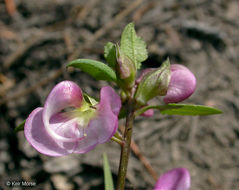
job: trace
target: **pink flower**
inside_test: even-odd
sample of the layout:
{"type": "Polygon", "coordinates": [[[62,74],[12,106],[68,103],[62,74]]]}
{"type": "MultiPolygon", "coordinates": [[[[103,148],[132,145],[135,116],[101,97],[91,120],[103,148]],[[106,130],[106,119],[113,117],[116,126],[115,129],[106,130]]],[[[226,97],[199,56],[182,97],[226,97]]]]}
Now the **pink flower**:
{"type": "Polygon", "coordinates": [[[44,107],[39,107],[32,111],[32,112],[27,119],[25,124],[24,131],[26,138],[31,145],[39,152],[51,156],[60,156],[72,153],[85,153],[91,150],[98,144],[104,143],[112,137],[116,131],[118,126],[118,116],[121,106],[121,102],[120,98],[111,87],[107,86],[102,88],[100,94],[100,101],[98,104],[92,105],[84,100],[82,91],[78,85],[70,81],[63,81],[55,86],[50,93],[45,103],[44,107]],[[71,108],[71,110],[63,113],[62,110],[71,108]]]}
{"type": "Polygon", "coordinates": [[[161,175],[156,184],[154,188],[154,190],[189,190],[190,186],[190,174],[188,170],[184,168],[175,168],[161,175]]]}
{"type": "Polygon", "coordinates": [[[186,99],[193,94],[196,88],[196,79],[194,75],[189,69],[182,65],[176,64],[172,64],[170,68],[171,72],[171,76],[170,81],[168,88],[167,93],[163,100],[166,104],[171,103],[175,103],[180,102],[186,99]]]}

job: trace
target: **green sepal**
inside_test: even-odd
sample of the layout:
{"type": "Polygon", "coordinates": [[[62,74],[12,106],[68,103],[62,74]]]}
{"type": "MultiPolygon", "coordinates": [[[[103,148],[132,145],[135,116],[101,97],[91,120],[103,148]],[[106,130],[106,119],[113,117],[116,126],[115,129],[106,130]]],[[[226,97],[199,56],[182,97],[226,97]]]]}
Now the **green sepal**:
{"type": "Polygon", "coordinates": [[[24,127],[26,120],[25,120],[15,128],[14,131],[16,133],[24,130],[24,127]]]}
{"type": "Polygon", "coordinates": [[[105,190],[114,190],[114,187],[113,180],[110,168],[109,161],[108,162],[107,154],[105,153],[103,153],[103,162],[104,174],[104,178],[105,190]]]}
{"type": "Polygon", "coordinates": [[[109,66],[114,70],[115,70],[115,66],[117,62],[116,57],[116,45],[110,42],[108,42],[104,47],[104,56],[109,66]]]}
{"type": "Polygon", "coordinates": [[[148,55],[146,47],[146,44],[143,39],[137,36],[136,33],[133,23],[129,23],[125,28],[121,36],[120,47],[123,53],[131,59],[134,63],[136,68],[139,69],[141,66],[141,62],[142,62],[147,59],[148,55]]]}
{"type": "Polygon", "coordinates": [[[138,86],[135,94],[135,98],[137,102],[141,105],[146,105],[149,100],[157,96],[163,96],[167,94],[167,91],[170,79],[170,63],[168,58],[159,68],[149,72],[143,77],[138,86]]]}
{"type": "Polygon", "coordinates": [[[134,86],[136,74],[136,70],[135,65],[129,57],[123,53],[118,45],[116,45],[116,58],[117,56],[116,70],[118,81],[119,86],[123,89],[130,89],[134,86]]]}
{"type": "Polygon", "coordinates": [[[78,59],[71,62],[66,66],[68,67],[72,67],[81,69],[82,71],[87,73],[93,77],[97,80],[101,80],[110,81],[116,82],[116,75],[114,71],[107,65],[101,62],[93,60],[87,59],[78,59]]]}
{"type": "Polygon", "coordinates": [[[200,115],[202,116],[211,115],[224,113],[221,110],[211,107],[200,105],[182,104],[168,104],[166,105],[160,105],[156,106],[152,105],[146,106],[136,111],[135,114],[137,116],[141,115],[141,114],[150,109],[155,109],[159,110],[161,114],[174,115],[188,115],[195,116],[200,115]]]}

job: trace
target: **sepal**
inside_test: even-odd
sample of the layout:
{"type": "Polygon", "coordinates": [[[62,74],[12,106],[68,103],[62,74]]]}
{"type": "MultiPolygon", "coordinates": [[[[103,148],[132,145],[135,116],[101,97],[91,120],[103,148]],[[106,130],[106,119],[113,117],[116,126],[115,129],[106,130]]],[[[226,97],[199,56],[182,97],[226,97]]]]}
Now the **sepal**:
{"type": "Polygon", "coordinates": [[[167,91],[170,79],[170,63],[168,58],[158,69],[149,70],[149,72],[143,76],[141,81],[139,83],[135,94],[135,98],[137,102],[141,105],[146,105],[148,101],[157,96],[165,96],[167,93],[167,91]]]}

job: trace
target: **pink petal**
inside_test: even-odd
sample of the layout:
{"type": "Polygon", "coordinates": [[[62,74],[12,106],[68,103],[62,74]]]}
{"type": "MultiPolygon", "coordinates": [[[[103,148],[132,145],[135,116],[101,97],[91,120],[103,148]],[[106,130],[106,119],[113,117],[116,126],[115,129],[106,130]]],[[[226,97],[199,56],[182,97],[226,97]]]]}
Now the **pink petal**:
{"type": "Polygon", "coordinates": [[[154,190],[189,190],[190,186],[190,174],[187,169],[183,168],[177,168],[169,171],[160,176],[160,177],[157,182],[155,187],[154,190]]]}
{"type": "Polygon", "coordinates": [[[88,152],[94,148],[99,142],[98,141],[98,137],[97,130],[92,129],[94,126],[90,128],[89,127],[91,126],[88,126],[85,130],[85,134],[88,136],[86,136],[81,140],[78,141],[73,153],[77,153],[82,154],[88,152]]]}
{"type": "Polygon", "coordinates": [[[118,115],[120,111],[121,105],[121,101],[119,96],[114,90],[114,89],[109,86],[106,86],[102,88],[100,93],[101,93],[100,95],[101,99],[100,104],[104,104],[104,103],[108,104],[108,102],[110,106],[112,111],[115,115],[118,115]]]}
{"type": "Polygon", "coordinates": [[[97,111],[98,113],[96,117],[91,120],[88,126],[85,130],[86,135],[87,135],[83,140],[79,141],[78,145],[75,151],[73,152],[78,153],[85,153],[89,151],[94,148],[97,144],[105,143],[107,141],[113,136],[116,131],[118,127],[118,114],[121,107],[121,102],[120,98],[114,91],[111,87],[107,86],[101,89],[100,99],[100,103],[97,106],[97,111]]]}
{"type": "MultiPolygon", "coordinates": [[[[101,125],[101,127],[98,127],[100,132],[101,131],[102,131],[99,136],[99,143],[103,143],[107,141],[113,136],[116,131],[118,127],[118,115],[120,111],[121,105],[121,101],[119,96],[110,86],[106,86],[102,88],[100,93],[100,97],[99,110],[98,108],[99,114],[99,118],[97,118],[97,119],[101,125]]],[[[91,124],[95,124],[97,123],[93,123],[91,124]]]]}
{"type": "Polygon", "coordinates": [[[166,104],[169,103],[175,103],[180,102],[192,95],[196,88],[196,79],[193,73],[188,69],[185,66],[177,64],[172,64],[171,67],[171,77],[168,89],[167,94],[163,99],[166,104]]]}
{"type": "MultiPolygon", "coordinates": [[[[32,111],[32,112],[27,119],[25,124],[24,131],[25,136],[29,143],[38,151],[43,154],[45,154],[51,156],[60,156],[70,154],[74,149],[76,145],[76,143],[64,143],[57,141],[48,134],[44,126],[43,119],[42,121],[43,112],[43,108],[36,108],[36,109],[32,111]]],[[[60,123],[60,118],[57,118],[57,123],[60,123]]],[[[63,123],[65,119],[61,119],[61,123],[63,123]]],[[[56,127],[54,124],[50,126],[56,127]]]]}
{"type": "Polygon", "coordinates": [[[56,139],[66,142],[73,142],[77,140],[76,138],[70,138],[64,135],[62,136],[58,134],[54,131],[50,125],[50,120],[54,115],[58,113],[62,110],[68,107],[80,107],[82,102],[83,97],[82,92],[79,86],[73,82],[69,81],[63,81],[58,84],[53,88],[48,97],[45,103],[43,113],[43,122],[46,129],[49,135],[56,139]]]}

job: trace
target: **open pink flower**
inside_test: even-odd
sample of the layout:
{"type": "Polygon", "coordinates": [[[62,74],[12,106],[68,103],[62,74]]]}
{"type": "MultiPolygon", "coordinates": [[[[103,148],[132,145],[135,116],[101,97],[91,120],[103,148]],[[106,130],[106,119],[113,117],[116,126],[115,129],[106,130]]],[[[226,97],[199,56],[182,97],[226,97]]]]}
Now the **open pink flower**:
{"type": "Polygon", "coordinates": [[[190,174],[188,170],[184,168],[175,168],[161,175],[156,184],[154,188],[154,190],[189,190],[190,186],[190,174]]]}
{"type": "Polygon", "coordinates": [[[118,115],[120,110],[121,104],[120,98],[111,87],[107,86],[102,88],[100,94],[100,101],[98,104],[92,105],[84,100],[82,91],[78,85],[70,81],[63,81],[55,86],[50,93],[45,103],[44,107],[39,107],[32,111],[32,112],[27,119],[25,124],[24,131],[26,138],[31,145],[39,152],[51,156],[60,156],[72,153],[85,153],[91,150],[98,144],[104,143],[112,137],[117,129],[118,125],[118,115]],[[71,108],[71,111],[61,112],[68,108],[71,108]]]}
{"type": "Polygon", "coordinates": [[[167,95],[163,99],[166,104],[171,103],[175,103],[180,102],[186,99],[193,94],[196,88],[196,79],[193,73],[186,67],[182,65],[176,64],[172,64],[170,67],[171,72],[171,76],[169,86],[167,91],[167,95]]]}

